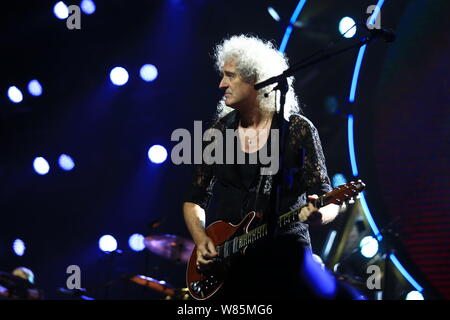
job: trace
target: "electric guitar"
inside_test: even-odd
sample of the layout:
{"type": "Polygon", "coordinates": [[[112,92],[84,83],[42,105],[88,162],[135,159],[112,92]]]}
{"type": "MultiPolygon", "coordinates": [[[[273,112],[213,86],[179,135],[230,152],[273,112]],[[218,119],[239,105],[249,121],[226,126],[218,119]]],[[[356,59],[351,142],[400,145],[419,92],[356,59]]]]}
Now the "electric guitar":
{"type": "MultiPolygon", "coordinates": [[[[250,245],[267,236],[267,224],[263,224],[250,230],[249,228],[256,215],[254,210],[245,216],[241,222],[237,225],[221,221],[216,221],[206,228],[206,233],[212,240],[218,254],[217,259],[219,263],[215,262],[213,267],[206,271],[200,271],[196,265],[197,257],[197,246],[194,247],[187,266],[186,278],[188,290],[192,297],[198,300],[204,300],[209,298],[215,294],[223,285],[223,276],[226,271],[226,266],[232,256],[245,253],[245,249],[250,245]]],[[[360,180],[356,182],[352,182],[342,185],[323,195],[315,200],[311,201],[314,205],[318,209],[326,205],[331,204],[341,205],[345,202],[354,198],[365,188],[365,184],[360,180]]],[[[301,207],[281,215],[278,219],[278,227],[284,227],[296,221],[304,222],[307,218],[298,215],[303,207],[301,207]]]]}

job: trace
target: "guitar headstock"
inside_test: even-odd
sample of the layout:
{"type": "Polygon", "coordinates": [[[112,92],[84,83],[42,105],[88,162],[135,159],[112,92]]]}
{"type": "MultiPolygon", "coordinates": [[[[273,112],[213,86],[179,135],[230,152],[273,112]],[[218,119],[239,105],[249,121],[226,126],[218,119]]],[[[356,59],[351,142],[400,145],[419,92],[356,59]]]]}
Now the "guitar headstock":
{"type": "Polygon", "coordinates": [[[352,181],[343,185],[339,186],[328,193],[324,195],[324,200],[323,198],[324,205],[331,203],[335,204],[340,205],[347,201],[352,202],[354,198],[359,198],[359,194],[363,191],[366,186],[361,180],[355,181],[357,182],[352,181]]]}

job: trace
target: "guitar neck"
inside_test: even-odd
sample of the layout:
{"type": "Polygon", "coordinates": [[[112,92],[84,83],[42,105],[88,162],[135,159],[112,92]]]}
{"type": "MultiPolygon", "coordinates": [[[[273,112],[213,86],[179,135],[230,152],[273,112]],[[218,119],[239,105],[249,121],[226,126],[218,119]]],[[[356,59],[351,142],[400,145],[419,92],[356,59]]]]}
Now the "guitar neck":
{"type": "MultiPolygon", "coordinates": [[[[226,258],[233,254],[237,253],[245,247],[267,236],[268,233],[267,224],[263,224],[255,228],[242,235],[229,240],[217,247],[218,252],[220,257],[226,258]]],[[[280,216],[278,220],[278,227],[282,228],[294,222],[299,221],[298,215],[303,206],[293,210],[292,210],[280,216]]],[[[327,204],[326,199],[327,194],[326,194],[313,201],[313,203],[316,208],[320,208],[327,204]]]]}
{"type": "MultiPolygon", "coordinates": [[[[240,236],[235,237],[225,242],[216,248],[220,257],[226,258],[240,251],[247,246],[267,236],[268,233],[267,224],[264,224],[255,228],[240,236]]],[[[312,204],[318,209],[329,204],[333,204],[340,205],[354,196],[364,189],[365,185],[359,180],[356,184],[353,182],[340,186],[312,201],[312,204]]],[[[280,216],[278,220],[278,227],[282,228],[296,221],[304,222],[299,217],[299,213],[304,206],[290,211],[280,216]]]]}

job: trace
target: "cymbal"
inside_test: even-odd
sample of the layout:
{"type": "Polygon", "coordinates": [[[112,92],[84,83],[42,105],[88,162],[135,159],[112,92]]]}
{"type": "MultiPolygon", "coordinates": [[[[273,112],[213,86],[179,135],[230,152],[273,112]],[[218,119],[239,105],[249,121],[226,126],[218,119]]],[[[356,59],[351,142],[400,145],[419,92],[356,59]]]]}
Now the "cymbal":
{"type": "Polygon", "coordinates": [[[0,271],[0,296],[9,298],[10,299],[41,299],[43,295],[41,291],[33,284],[27,280],[19,276],[5,272],[0,271]]]}
{"type": "Polygon", "coordinates": [[[164,281],[160,281],[153,278],[142,275],[135,275],[137,276],[132,276],[129,280],[141,285],[145,286],[160,292],[169,296],[173,296],[176,294],[176,290],[169,284],[164,281]]]}
{"type": "Polygon", "coordinates": [[[154,253],[164,257],[178,262],[182,262],[187,263],[193,250],[195,245],[194,245],[193,241],[174,235],[166,234],[164,235],[147,236],[144,240],[144,243],[147,249],[154,253]]]}
{"type": "Polygon", "coordinates": [[[153,278],[142,275],[136,275],[129,278],[129,280],[138,284],[144,286],[148,287],[162,293],[166,295],[165,300],[188,300],[190,297],[188,288],[175,288],[171,285],[164,281],[160,281],[153,278]]]}

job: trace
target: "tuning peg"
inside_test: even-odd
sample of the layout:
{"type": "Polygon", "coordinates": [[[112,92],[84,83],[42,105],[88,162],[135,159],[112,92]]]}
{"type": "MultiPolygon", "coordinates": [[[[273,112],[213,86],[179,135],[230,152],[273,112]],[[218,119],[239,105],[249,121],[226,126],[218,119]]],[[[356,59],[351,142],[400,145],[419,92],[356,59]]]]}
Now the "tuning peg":
{"type": "Polygon", "coordinates": [[[359,192],[356,197],[356,199],[360,199],[361,198],[361,194],[359,192]]]}
{"type": "Polygon", "coordinates": [[[355,202],[354,198],[353,197],[349,199],[351,200],[348,201],[349,204],[354,204],[355,202]]]}

